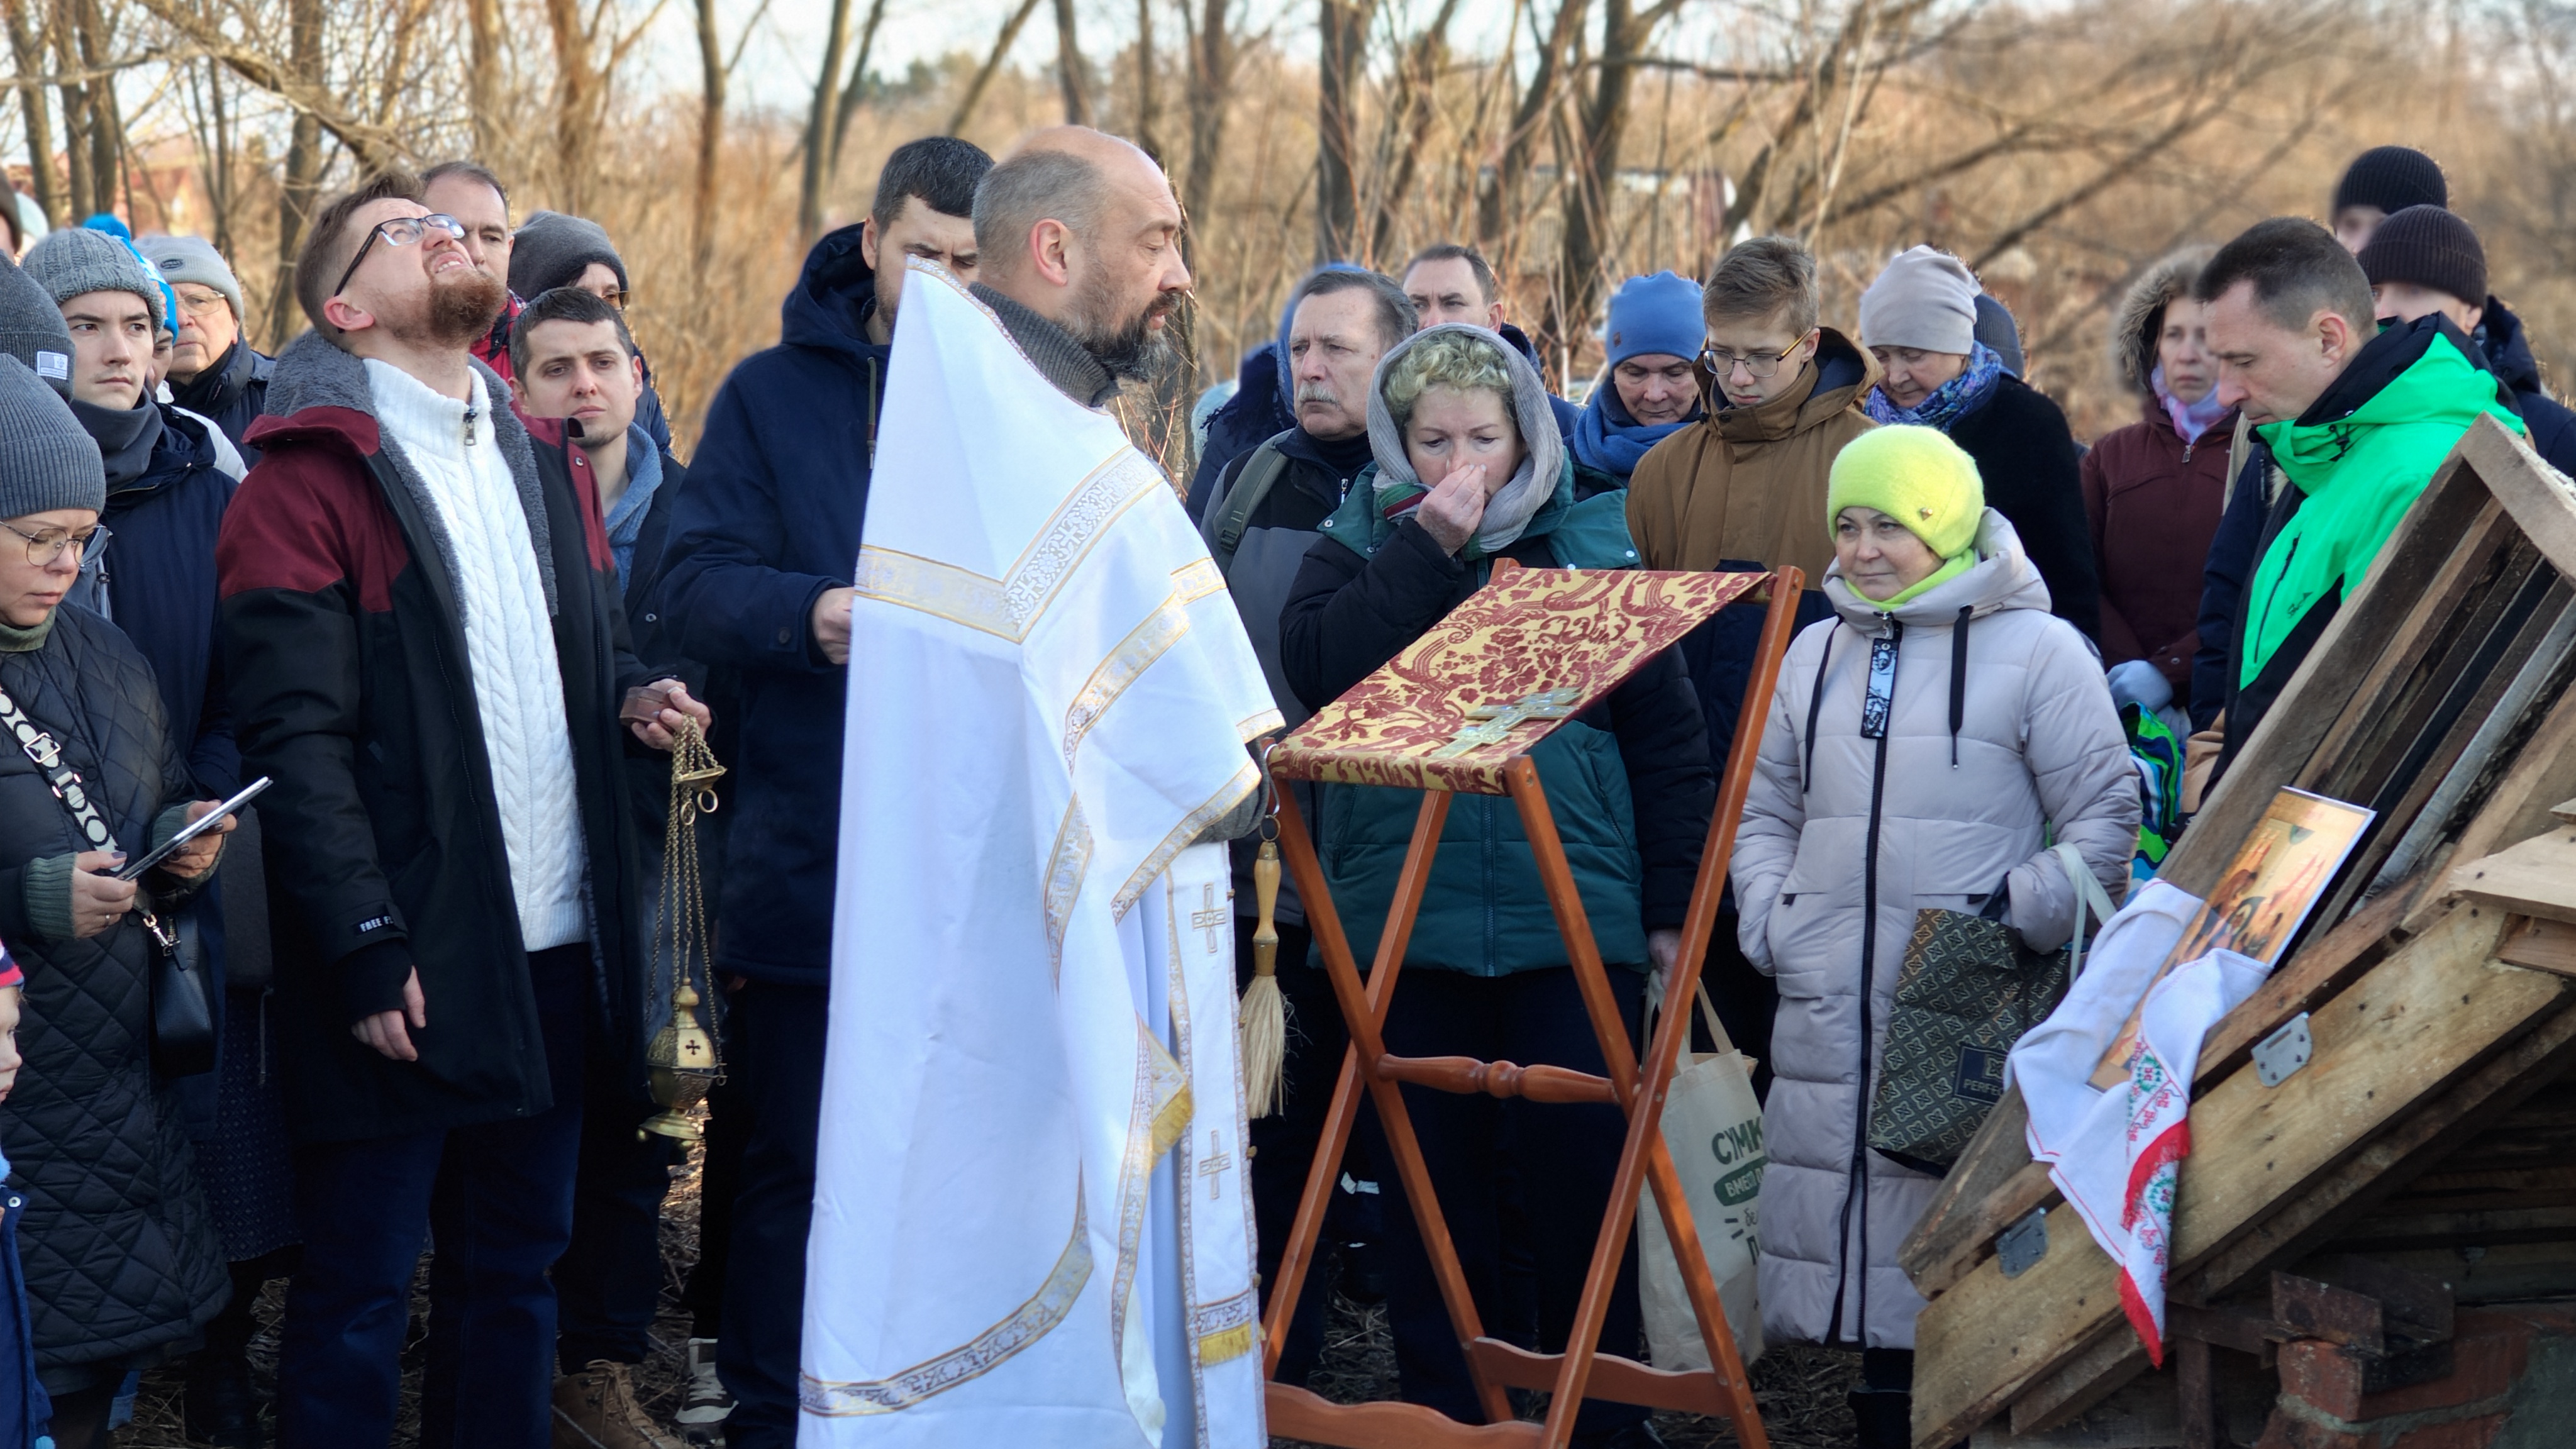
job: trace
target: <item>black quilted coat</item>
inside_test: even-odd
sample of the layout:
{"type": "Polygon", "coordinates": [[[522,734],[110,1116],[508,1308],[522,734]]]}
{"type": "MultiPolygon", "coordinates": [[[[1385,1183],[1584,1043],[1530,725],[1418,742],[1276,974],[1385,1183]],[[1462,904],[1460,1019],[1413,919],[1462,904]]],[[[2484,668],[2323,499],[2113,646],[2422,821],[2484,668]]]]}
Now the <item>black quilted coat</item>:
{"type": "MultiPolygon", "coordinates": [[[[148,1047],[150,939],[133,917],[98,936],[68,942],[43,938],[26,918],[22,878],[29,862],[84,849],[64,808],[14,741],[0,751],[0,934],[25,971],[20,1076],[0,1112],[0,1141],[26,1206],[19,1236],[38,1364],[50,1366],[125,1357],[186,1337],[220,1308],[228,1292],[224,1259],[168,1084],[154,1081],[148,1047]]],[[[156,816],[192,797],[183,749],[168,738],[164,708],[148,664],[121,632],[94,613],[65,605],[39,650],[0,654],[0,687],[59,743],[96,795],[122,849],[131,857],[148,850],[156,816]]]]}

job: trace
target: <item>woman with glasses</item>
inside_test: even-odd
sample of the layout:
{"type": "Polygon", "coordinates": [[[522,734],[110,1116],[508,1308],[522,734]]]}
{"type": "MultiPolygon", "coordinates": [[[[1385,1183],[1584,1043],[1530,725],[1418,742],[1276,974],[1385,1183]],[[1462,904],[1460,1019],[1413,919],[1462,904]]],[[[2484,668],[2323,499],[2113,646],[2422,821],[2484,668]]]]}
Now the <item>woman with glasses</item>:
{"type": "Polygon", "coordinates": [[[1883,373],[1864,405],[1877,423],[1930,426],[1946,434],[1977,463],[1988,504],[2012,523],[2049,594],[2052,612],[2099,641],[2098,585],[2079,477],[2079,448],[2059,406],[2006,370],[2000,354],[1976,338],[1980,285],[1960,259],[1928,246],[1917,246],[1893,258],[1860,299],[1861,336],[1883,373]]]}
{"type": "Polygon", "coordinates": [[[97,520],[107,501],[99,449],[58,398],[12,357],[0,357],[0,696],[8,747],[0,748],[0,930],[27,975],[19,1042],[27,1069],[0,1109],[14,1186],[25,1200],[20,1239],[39,1377],[53,1399],[52,1437],[60,1449],[105,1446],[109,1409],[121,1379],[182,1349],[228,1295],[223,1253],[197,1174],[172,1083],[156,1076],[151,1056],[151,975],[164,931],[212,876],[223,835],[204,834],[131,883],[111,874],[214,806],[195,785],[148,661],[115,625],[65,600],[104,533],[97,520]]]}

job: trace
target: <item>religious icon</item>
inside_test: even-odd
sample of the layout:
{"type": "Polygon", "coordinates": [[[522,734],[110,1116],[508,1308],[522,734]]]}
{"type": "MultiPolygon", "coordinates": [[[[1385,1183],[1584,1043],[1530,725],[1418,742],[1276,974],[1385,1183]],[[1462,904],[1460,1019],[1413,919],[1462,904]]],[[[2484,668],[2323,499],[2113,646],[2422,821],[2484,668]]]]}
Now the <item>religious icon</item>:
{"type": "MultiPolygon", "coordinates": [[[[2220,950],[2234,951],[2271,968],[2278,964],[2373,819],[2373,810],[2285,786],[2276,794],[2214,890],[2188,924],[2158,974],[2220,950]]],[[[2094,1085],[2106,1089],[2126,1079],[2140,1020],[2135,1010],[2091,1078],[2094,1085]]]]}

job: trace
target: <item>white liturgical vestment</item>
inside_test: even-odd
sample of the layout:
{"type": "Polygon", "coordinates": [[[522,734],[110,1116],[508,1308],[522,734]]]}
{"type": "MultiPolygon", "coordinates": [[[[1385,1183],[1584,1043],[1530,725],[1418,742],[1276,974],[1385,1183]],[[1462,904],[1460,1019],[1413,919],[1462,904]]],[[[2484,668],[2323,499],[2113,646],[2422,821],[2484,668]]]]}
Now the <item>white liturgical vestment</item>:
{"type": "Polygon", "coordinates": [[[1073,402],[1043,378],[997,318],[944,269],[909,263],[855,581],[827,1062],[805,1312],[800,1445],[1248,1448],[1266,1446],[1226,848],[1192,842],[1258,788],[1246,743],[1280,720],[1224,585],[1166,478],[1107,414],[1073,402]]]}

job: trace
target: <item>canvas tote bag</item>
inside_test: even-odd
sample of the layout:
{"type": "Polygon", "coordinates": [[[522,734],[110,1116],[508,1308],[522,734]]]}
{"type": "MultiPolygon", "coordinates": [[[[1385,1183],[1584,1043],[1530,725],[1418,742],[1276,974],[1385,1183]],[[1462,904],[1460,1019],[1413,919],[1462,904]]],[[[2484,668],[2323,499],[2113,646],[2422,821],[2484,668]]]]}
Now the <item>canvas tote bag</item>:
{"type": "MultiPolygon", "coordinates": [[[[1751,1062],[1732,1046],[1703,984],[1697,993],[1698,1007],[1716,1051],[1695,1054],[1686,1043],[1667,1097],[1660,1125],[1741,1359],[1748,1366],[1765,1352],[1757,1289],[1758,1228],[1756,1210],[1764,1165],[1762,1110],[1750,1083],[1751,1062]]],[[[1653,1366],[1673,1371],[1711,1368],[1676,1257],[1650,1190],[1641,1194],[1638,1209],[1639,1295],[1653,1366]]]]}

